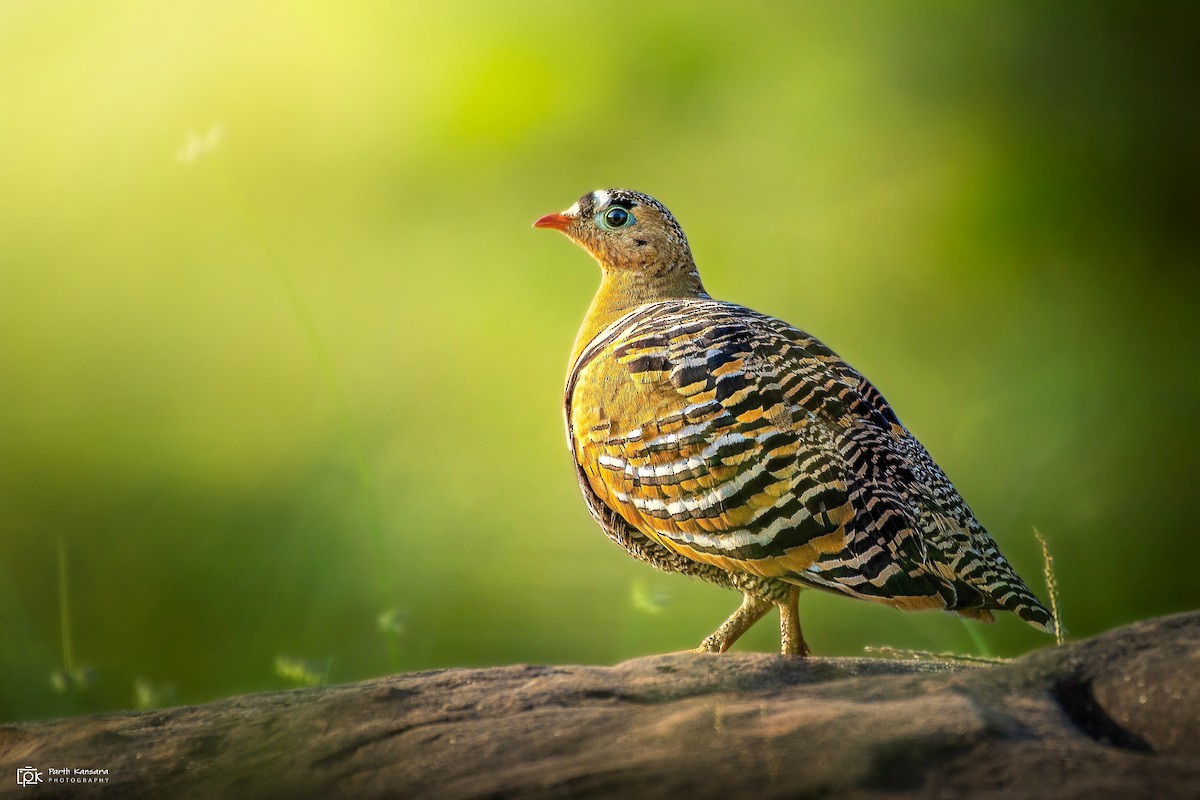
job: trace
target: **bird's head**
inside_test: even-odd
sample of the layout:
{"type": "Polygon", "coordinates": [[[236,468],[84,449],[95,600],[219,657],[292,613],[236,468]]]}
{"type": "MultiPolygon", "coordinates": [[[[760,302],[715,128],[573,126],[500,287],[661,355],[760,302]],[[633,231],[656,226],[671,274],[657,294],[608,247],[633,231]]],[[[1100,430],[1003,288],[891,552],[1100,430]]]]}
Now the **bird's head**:
{"type": "Polygon", "coordinates": [[[666,277],[670,274],[694,272],[695,267],[687,240],[681,227],[665,206],[650,196],[630,190],[616,188],[590,192],[565,211],[545,215],[534,222],[534,227],[559,230],[590,253],[608,274],[613,271],[644,273],[644,277],[666,277]]]}

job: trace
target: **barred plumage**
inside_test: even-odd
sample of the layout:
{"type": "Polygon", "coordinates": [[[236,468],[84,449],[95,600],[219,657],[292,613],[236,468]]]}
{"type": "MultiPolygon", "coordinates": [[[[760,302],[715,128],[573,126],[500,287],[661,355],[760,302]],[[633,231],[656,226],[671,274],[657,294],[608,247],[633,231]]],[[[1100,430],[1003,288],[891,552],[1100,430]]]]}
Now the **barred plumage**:
{"type": "Polygon", "coordinates": [[[799,588],[813,587],[908,609],[943,609],[990,622],[992,609],[1008,609],[1036,627],[1052,632],[1054,620],[1014,571],[941,470],[870,383],[817,339],[779,320],[707,296],[682,229],[664,206],[644,194],[611,188],[586,195],[568,211],[541,217],[535,225],[562,230],[602,264],[603,279],[574,347],[564,399],[568,438],[588,507],[607,534],[636,557],[663,569],[688,573],[744,592],[743,604],[700,648],[723,652],[774,604],[781,610],[783,652],[805,653],[795,606],[799,588]]]}

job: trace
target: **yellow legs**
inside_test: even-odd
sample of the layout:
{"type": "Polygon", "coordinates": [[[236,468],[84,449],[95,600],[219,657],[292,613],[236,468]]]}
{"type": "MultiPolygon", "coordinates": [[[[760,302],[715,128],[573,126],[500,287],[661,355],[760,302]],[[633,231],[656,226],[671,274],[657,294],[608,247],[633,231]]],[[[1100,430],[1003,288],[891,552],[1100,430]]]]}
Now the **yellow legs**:
{"type": "Polygon", "coordinates": [[[798,599],[800,591],[800,587],[793,587],[789,590],[786,600],[779,603],[780,617],[781,654],[790,655],[807,656],[811,651],[804,639],[800,627],[798,615],[798,599]]]}
{"type": "Polygon", "coordinates": [[[798,616],[798,605],[799,587],[792,587],[784,600],[774,602],[746,592],[739,607],[715,632],[704,639],[696,652],[722,653],[769,611],[772,605],[778,605],[780,613],[781,654],[804,656],[810,652],[801,632],[798,616]]]}

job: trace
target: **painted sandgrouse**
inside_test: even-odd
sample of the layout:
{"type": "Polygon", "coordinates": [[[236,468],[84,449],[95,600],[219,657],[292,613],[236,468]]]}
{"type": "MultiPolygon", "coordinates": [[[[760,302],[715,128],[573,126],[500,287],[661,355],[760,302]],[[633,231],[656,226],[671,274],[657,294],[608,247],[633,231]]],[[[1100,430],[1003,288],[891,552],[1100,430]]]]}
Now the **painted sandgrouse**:
{"type": "Polygon", "coordinates": [[[814,587],[909,610],[944,609],[982,621],[992,621],[991,609],[1008,609],[1039,629],[1054,631],[1053,618],[1015,572],[928,452],[901,423],[879,390],[817,339],[779,320],[738,305],[711,299],[704,289],[683,230],[663,204],[634,190],[612,189],[588,193],[567,210],[541,217],[534,226],[559,230],[590,253],[602,267],[602,282],[580,329],[571,356],[564,400],[568,439],[587,506],[608,536],[633,556],[661,569],[696,576],[742,592],[742,605],[698,647],[701,651],[724,652],[775,604],[781,612],[781,652],[807,654],[798,620],[797,600],[800,589],[814,587]]]}

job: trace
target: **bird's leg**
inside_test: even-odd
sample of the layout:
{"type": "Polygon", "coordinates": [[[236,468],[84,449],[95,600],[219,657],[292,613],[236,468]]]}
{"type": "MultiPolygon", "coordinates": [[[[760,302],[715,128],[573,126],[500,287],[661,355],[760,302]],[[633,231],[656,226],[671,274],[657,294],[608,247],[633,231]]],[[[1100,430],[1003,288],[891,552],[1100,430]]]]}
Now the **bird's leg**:
{"type": "Polygon", "coordinates": [[[735,641],[768,612],[772,605],[771,601],[748,593],[744,593],[742,602],[737,610],[713,633],[704,639],[696,652],[722,653],[729,649],[735,641]]]}
{"type": "Polygon", "coordinates": [[[780,614],[781,654],[790,655],[806,656],[811,652],[802,635],[798,617],[798,599],[800,591],[800,587],[793,587],[789,591],[785,599],[778,603],[780,614]]]}

